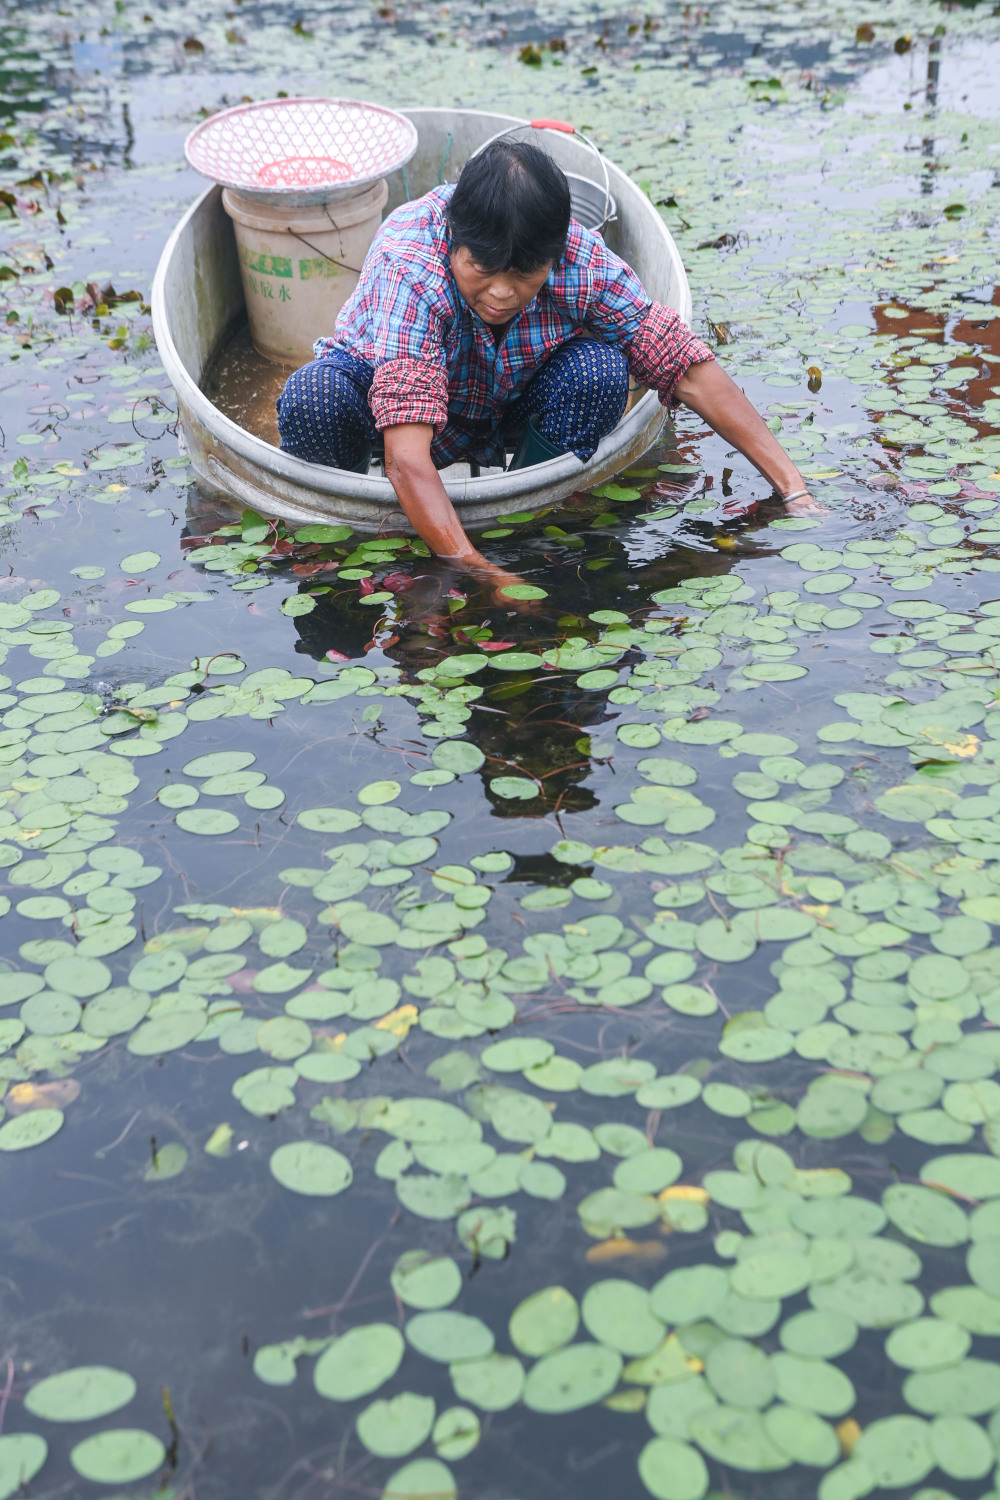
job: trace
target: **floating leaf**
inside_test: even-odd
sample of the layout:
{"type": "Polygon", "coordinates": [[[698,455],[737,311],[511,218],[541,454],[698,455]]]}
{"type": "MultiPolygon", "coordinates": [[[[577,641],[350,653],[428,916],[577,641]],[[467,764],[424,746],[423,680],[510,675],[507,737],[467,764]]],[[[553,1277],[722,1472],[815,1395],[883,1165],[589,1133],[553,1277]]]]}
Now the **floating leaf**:
{"type": "Polygon", "coordinates": [[[772,1439],[759,1412],[719,1404],[716,1408],[694,1412],[689,1423],[692,1438],[709,1456],[726,1465],[749,1472],[771,1472],[787,1468],[792,1460],[772,1439]]]}
{"type": "Polygon", "coordinates": [[[492,1332],[479,1318],[453,1311],[428,1311],[417,1313],[407,1321],[405,1332],[408,1340],[422,1355],[443,1363],[467,1359],[482,1359],[493,1352],[494,1340],[492,1332]]]}
{"type": "Polygon", "coordinates": [[[648,1291],[624,1280],[608,1279],[597,1283],[588,1288],[581,1305],[583,1321],[591,1335],[601,1343],[626,1355],[636,1356],[648,1354],[661,1343],[666,1331],[664,1324],[652,1313],[648,1291]]]}
{"type": "Polygon", "coordinates": [[[503,776],[494,778],[489,782],[490,789],[496,796],[508,800],[530,800],[539,795],[540,789],[537,783],[523,777],[503,776]]]}
{"type": "Polygon", "coordinates": [[[239,819],[235,814],[219,808],[183,808],[178,813],[176,819],[177,826],[190,833],[212,837],[220,837],[233,832],[239,827],[239,819]]]}
{"type": "Polygon", "coordinates": [[[400,1300],[409,1306],[422,1310],[436,1309],[449,1305],[459,1294],[462,1284],[462,1275],[455,1261],[446,1256],[433,1256],[424,1251],[415,1250],[406,1252],[397,1260],[390,1277],[393,1288],[400,1300]]]}
{"type": "Polygon", "coordinates": [[[964,1243],[968,1237],[968,1222],[961,1208],[943,1192],[915,1184],[893,1183],[883,1194],[883,1206],[891,1221],[904,1233],[921,1243],[943,1246],[952,1246],[964,1243]]]}
{"type": "Polygon", "coordinates": [[[150,1475],[164,1464],[166,1452],[161,1440],[141,1429],[113,1429],[98,1433],[80,1442],[71,1450],[70,1460],[75,1470],[86,1479],[107,1484],[127,1483],[150,1475]]]}
{"type": "Polygon", "coordinates": [[[60,1422],[87,1421],[110,1414],[129,1403],[135,1395],[136,1383],[130,1375],[106,1366],[86,1366],[72,1369],[46,1378],[31,1387],[24,1399],[25,1407],[31,1414],[44,1420],[60,1422]]]}
{"type": "Polygon", "coordinates": [[[194,777],[212,777],[244,770],[254,763],[256,757],[252,752],[224,751],[206,754],[192,759],[183,766],[184,774],[194,777]]]}
{"type": "Polygon", "coordinates": [[[578,1410],[604,1399],[617,1385],[623,1362],[619,1354],[598,1344],[578,1343],[542,1357],[531,1369],[525,1383],[523,1399],[529,1409],[545,1413],[556,1413],[578,1410]]]}
{"type": "Polygon", "coordinates": [[[509,1334],[514,1347],[522,1354],[536,1358],[552,1353],[566,1345],[575,1337],[579,1324],[579,1311],[576,1300],[567,1290],[560,1286],[552,1286],[535,1293],[517,1305],[510,1317],[509,1334]]]}
{"type": "Polygon", "coordinates": [[[155,567],[159,564],[161,559],[158,553],[151,551],[140,551],[126,556],[120,561],[119,566],[122,571],[129,574],[135,574],[143,572],[155,567]]]}
{"type": "Polygon", "coordinates": [[[377,1457],[398,1458],[411,1453],[427,1439],[434,1425],[436,1407],[433,1398],[409,1392],[403,1392],[388,1400],[379,1400],[372,1403],[359,1414],[355,1422],[358,1435],[365,1447],[377,1457]]]}
{"type": "Polygon", "coordinates": [[[19,1433],[0,1436],[0,1500],[7,1500],[16,1495],[20,1494],[41,1469],[47,1457],[48,1449],[45,1439],[33,1433],[19,1433]]]}
{"type": "Polygon", "coordinates": [[[325,1350],[317,1362],[314,1373],[314,1384],[318,1393],[330,1400],[349,1401],[372,1393],[394,1375],[402,1361],[406,1346],[401,1333],[393,1326],[382,1322],[352,1328],[325,1350]]]}
{"type": "Polygon", "coordinates": [[[547,591],[537,586],[525,584],[510,584],[501,588],[500,593],[505,597],[516,601],[529,600],[536,600],[548,597],[547,591]]]}
{"type": "Polygon", "coordinates": [[[964,1358],[971,1344],[970,1334],[958,1325],[939,1318],[925,1317],[894,1328],[886,1340],[885,1350],[888,1357],[893,1363],[910,1370],[931,1369],[957,1363],[964,1358]]]}
{"type": "Polygon", "coordinates": [[[481,1425],[475,1413],[465,1407],[451,1407],[442,1413],[434,1424],[432,1439],[438,1456],[454,1461],[466,1456],[478,1445],[481,1434],[481,1425]]]}
{"type": "Polygon", "coordinates": [[[456,1500],[458,1492],[453,1478],[447,1467],[437,1459],[418,1459],[406,1465],[391,1476],[382,1492],[381,1500],[456,1500]]]}
{"type": "Polygon", "coordinates": [[[878,1485],[899,1488],[922,1481],[935,1465],[930,1445],[928,1423],[906,1413],[875,1420],[865,1428],[853,1451],[853,1457],[868,1464],[878,1485]]]}
{"type": "Polygon", "coordinates": [[[345,1190],[352,1181],[353,1173],[350,1163],[342,1154],[332,1148],[316,1142],[302,1141],[285,1143],[271,1154],[270,1167],[272,1174],[281,1185],[297,1193],[309,1196],[333,1196],[345,1190]]]}
{"type": "Polygon", "coordinates": [[[7,1121],[0,1128],[0,1151],[15,1152],[44,1143],[59,1131],[64,1121],[64,1115],[60,1109],[48,1108],[31,1111],[7,1121]]]}
{"type": "Polygon", "coordinates": [[[695,1448],[676,1437],[656,1437],[647,1443],[640,1453],[638,1461],[639,1474],[647,1490],[658,1500],[701,1500],[708,1490],[709,1474],[704,1461],[695,1448]]]}
{"type": "Polygon", "coordinates": [[[525,1382],[525,1373],[520,1361],[512,1356],[493,1353],[483,1359],[463,1360],[452,1365],[449,1372],[457,1396],[486,1411],[500,1411],[509,1409],[521,1399],[525,1382]]]}

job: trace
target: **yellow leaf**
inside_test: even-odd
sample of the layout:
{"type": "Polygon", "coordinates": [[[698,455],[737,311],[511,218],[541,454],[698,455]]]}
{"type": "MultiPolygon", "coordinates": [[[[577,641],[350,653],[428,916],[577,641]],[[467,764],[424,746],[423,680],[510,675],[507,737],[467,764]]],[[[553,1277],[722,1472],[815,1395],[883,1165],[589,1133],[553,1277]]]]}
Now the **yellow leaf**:
{"type": "Polygon", "coordinates": [[[321,1032],[315,1033],[315,1050],[340,1053],[347,1038],[347,1032],[341,1032],[334,1035],[325,1035],[321,1032]]]}
{"type": "Polygon", "coordinates": [[[709,1193],[701,1186],[685,1184],[675,1184],[661,1191],[658,1196],[658,1200],[662,1202],[677,1200],[696,1202],[704,1204],[708,1202],[710,1197],[709,1193]]]}
{"type": "Polygon", "coordinates": [[[25,1082],[14,1084],[5,1095],[4,1104],[10,1115],[17,1115],[34,1110],[50,1108],[62,1108],[73,1102],[81,1093],[81,1085],[76,1079],[66,1078],[43,1083],[25,1082]]]}
{"type": "Polygon", "coordinates": [[[637,1242],[624,1237],[614,1237],[592,1247],[587,1250],[585,1259],[593,1265],[625,1258],[634,1258],[644,1260],[661,1260],[667,1253],[665,1247],[654,1241],[637,1242]]]}
{"type": "Polygon", "coordinates": [[[859,1422],[852,1418],[847,1418],[835,1427],[835,1431],[843,1453],[846,1457],[850,1456],[862,1432],[859,1422]]]}
{"type": "Polygon", "coordinates": [[[232,1128],[226,1123],[222,1123],[215,1128],[205,1145],[204,1150],[209,1154],[219,1157],[226,1157],[229,1153],[234,1133],[232,1128]]]}
{"type": "Polygon", "coordinates": [[[418,1008],[412,1004],[405,1004],[375,1022],[374,1029],[386,1030],[401,1040],[407,1036],[410,1029],[416,1024],[419,1013],[418,1008]]]}
{"type": "Polygon", "coordinates": [[[640,1388],[634,1388],[621,1391],[606,1399],[602,1404],[607,1408],[618,1412],[635,1413],[644,1409],[647,1399],[647,1393],[640,1388]]]}

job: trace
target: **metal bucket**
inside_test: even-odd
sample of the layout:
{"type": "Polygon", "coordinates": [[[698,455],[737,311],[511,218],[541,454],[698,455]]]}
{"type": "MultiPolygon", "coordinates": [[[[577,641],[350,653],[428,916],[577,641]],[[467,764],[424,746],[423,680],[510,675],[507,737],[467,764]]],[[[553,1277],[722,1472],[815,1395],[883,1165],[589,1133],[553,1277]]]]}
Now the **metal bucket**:
{"type": "Polygon", "coordinates": [[[570,189],[572,217],[588,229],[602,234],[607,224],[616,220],[618,213],[617,203],[613,195],[607,193],[603,184],[599,184],[577,174],[566,172],[566,176],[570,189]]]}

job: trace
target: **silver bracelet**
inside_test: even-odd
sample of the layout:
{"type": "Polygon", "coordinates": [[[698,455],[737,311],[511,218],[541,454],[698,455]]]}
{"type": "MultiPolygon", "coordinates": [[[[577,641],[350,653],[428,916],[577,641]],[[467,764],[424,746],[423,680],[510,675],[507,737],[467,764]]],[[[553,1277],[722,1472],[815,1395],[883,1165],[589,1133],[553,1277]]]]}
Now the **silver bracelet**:
{"type": "Polygon", "coordinates": [[[805,488],[786,496],[781,496],[783,502],[787,504],[794,500],[808,496],[811,493],[809,489],[805,488]]]}

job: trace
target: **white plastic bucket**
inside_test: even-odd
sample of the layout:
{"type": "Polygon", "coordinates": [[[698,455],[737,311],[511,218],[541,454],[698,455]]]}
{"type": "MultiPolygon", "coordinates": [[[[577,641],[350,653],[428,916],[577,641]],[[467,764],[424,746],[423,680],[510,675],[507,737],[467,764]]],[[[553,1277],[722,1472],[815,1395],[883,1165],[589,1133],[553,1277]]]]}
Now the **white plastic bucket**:
{"type": "Polygon", "coordinates": [[[312,359],[312,345],[318,337],[333,333],[338,313],[357,285],[360,269],[380,222],[388,194],[387,182],[380,180],[353,196],[333,202],[303,207],[272,206],[226,188],[223,194],[224,208],[233,222],[252,340],[260,355],[295,367],[312,359]]]}

